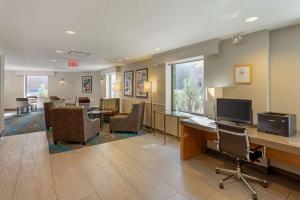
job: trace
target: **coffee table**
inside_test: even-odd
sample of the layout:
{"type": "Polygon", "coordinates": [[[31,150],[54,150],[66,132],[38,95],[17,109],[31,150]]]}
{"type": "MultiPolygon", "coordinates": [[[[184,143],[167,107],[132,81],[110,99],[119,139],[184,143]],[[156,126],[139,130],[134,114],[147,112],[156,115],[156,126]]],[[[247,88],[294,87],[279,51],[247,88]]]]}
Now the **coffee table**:
{"type": "Polygon", "coordinates": [[[100,126],[101,130],[103,127],[103,113],[101,111],[95,110],[91,110],[93,111],[88,111],[87,113],[89,117],[89,118],[94,119],[99,118],[100,120],[100,126]]]}

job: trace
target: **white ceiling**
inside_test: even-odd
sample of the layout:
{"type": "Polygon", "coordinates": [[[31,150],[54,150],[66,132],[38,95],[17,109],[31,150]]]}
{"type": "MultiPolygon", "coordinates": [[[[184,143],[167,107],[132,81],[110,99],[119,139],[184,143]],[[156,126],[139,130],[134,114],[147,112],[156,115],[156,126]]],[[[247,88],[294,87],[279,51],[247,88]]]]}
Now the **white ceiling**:
{"type": "Polygon", "coordinates": [[[154,48],[159,47],[162,52],[187,45],[214,38],[226,38],[234,33],[241,32],[246,33],[264,29],[271,29],[300,23],[300,0],[50,0],[46,1],[40,0],[0,0],[0,49],[6,56],[6,69],[25,70],[67,70],[67,52],[71,50],[91,53],[92,55],[81,60],[77,71],[97,70],[118,64],[117,59],[132,58],[128,62],[155,54],[154,48]],[[259,20],[253,23],[245,23],[245,19],[252,16],[258,16],[259,20]],[[73,30],[77,32],[76,36],[65,35],[64,30],[73,30]],[[62,54],[56,53],[55,50],[62,50],[66,52],[62,54]],[[50,62],[51,58],[58,62],[50,62]]]}

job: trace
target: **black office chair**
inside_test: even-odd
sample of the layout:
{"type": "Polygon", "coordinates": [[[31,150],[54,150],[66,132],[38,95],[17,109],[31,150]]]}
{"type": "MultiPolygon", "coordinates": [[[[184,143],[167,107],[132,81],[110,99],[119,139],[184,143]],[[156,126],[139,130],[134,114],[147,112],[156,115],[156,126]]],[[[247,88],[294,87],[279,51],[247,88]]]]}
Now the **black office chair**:
{"type": "Polygon", "coordinates": [[[235,170],[224,169],[220,168],[216,168],[216,174],[222,173],[230,175],[220,181],[219,186],[222,190],[224,187],[223,183],[227,180],[232,177],[236,177],[238,180],[242,180],[245,184],[252,192],[252,198],[255,200],[257,199],[257,194],[255,190],[251,187],[247,180],[254,181],[261,183],[263,187],[267,187],[267,181],[242,173],[241,168],[241,164],[244,162],[255,162],[260,158],[265,157],[265,148],[260,146],[254,149],[250,149],[250,145],[248,136],[247,129],[243,127],[230,125],[221,123],[217,123],[218,138],[217,143],[218,143],[217,147],[220,152],[228,155],[233,158],[237,161],[237,169],[235,170]]]}

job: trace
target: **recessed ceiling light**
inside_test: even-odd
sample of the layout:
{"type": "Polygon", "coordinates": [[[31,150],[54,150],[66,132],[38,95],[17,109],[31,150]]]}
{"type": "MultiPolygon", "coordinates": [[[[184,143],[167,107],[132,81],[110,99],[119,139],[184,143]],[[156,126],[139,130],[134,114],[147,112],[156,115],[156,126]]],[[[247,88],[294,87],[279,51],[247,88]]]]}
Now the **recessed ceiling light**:
{"type": "Polygon", "coordinates": [[[255,16],[251,17],[250,17],[245,20],[245,21],[249,23],[257,21],[259,18],[255,16]]]}
{"type": "Polygon", "coordinates": [[[74,31],[70,30],[66,30],[65,33],[71,35],[75,35],[77,33],[74,31]]]}
{"type": "Polygon", "coordinates": [[[120,59],[119,58],[118,62],[122,62],[124,60],[120,59]]]}
{"type": "Polygon", "coordinates": [[[61,50],[56,50],[56,53],[63,53],[63,51],[61,50]]]}
{"type": "Polygon", "coordinates": [[[156,48],[153,50],[157,51],[160,51],[160,48],[156,48]]]}
{"type": "Polygon", "coordinates": [[[56,61],[55,59],[53,59],[49,61],[53,62],[57,62],[56,61]]]}

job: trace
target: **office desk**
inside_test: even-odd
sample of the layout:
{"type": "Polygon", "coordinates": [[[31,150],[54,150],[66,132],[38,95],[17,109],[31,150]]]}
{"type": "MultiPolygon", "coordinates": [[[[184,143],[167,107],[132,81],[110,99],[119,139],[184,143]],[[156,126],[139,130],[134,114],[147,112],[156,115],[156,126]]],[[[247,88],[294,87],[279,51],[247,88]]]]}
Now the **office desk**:
{"type": "MultiPolygon", "coordinates": [[[[255,128],[248,128],[249,139],[250,143],[254,146],[261,145],[266,147],[266,157],[272,160],[275,160],[289,164],[300,168],[300,133],[298,132],[295,136],[291,137],[286,137],[260,132],[255,128]]],[[[192,118],[186,119],[181,120],[180,126],[181,130],[181,135],[180,150],[181,160],[185,160],[198,154],[205,152],[207,140],[213,141],[217,139],[216,127],[213,120],[211,120],[206,117],[196,117],[192,118]]]]}
{"type": "Polygon", "coordinates": [[[156,113],[163,115],[163,129],[164,141],[164,145],[166,145],[166,134],[167,136],[166,129],[166,116],[176,117],[177,119],[177,127],[178,135],[177,135],[179,138],[180,126],[180,119],[183,118],[188,118],[192,116],[189,114],[176,111],[172,111],[168,110],[163,111],[153,110],[154,114],[154,121],[153,125],[154,133],[155,136],[156,124],[156,113]]]}

